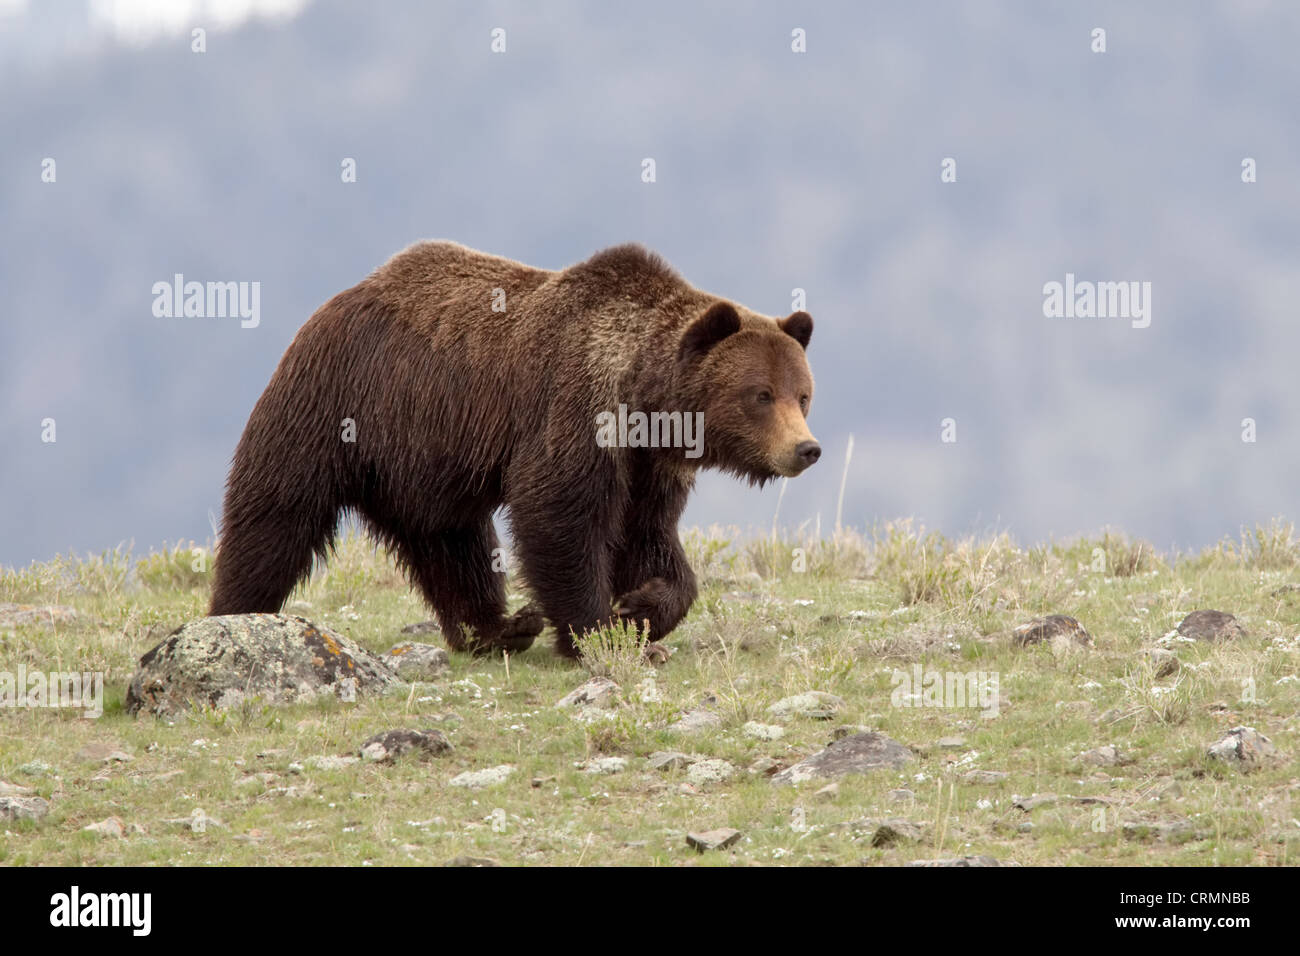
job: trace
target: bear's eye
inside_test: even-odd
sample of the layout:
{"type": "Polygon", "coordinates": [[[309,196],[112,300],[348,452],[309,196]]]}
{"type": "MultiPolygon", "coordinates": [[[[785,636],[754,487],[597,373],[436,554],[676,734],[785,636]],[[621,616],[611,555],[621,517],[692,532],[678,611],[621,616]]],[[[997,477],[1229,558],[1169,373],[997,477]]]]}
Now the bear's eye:
{"type": "Polygon", "coordinates": [[[806,412],[808,407],[809,399],[808,395],[804,395],[800,397],[799,402],[801,410],[806,412]]]}
{"type": "Polygon", "coordinates": [[[757,402],[760,404],[770,404],[772,400],[771,392],[767,390],[762,390],[757,396],[757,402]]]}

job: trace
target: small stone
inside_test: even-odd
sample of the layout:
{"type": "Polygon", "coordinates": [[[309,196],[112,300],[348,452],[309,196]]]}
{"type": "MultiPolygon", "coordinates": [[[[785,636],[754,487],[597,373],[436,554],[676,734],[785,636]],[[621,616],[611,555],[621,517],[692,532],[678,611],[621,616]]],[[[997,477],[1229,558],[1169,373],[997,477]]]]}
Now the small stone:
{"type": "Polygon", "coordinates": [[[903,843],[913,843],[920,842],[924,836],[924,832],[921,826],[909,820],[902,818],[891,818],[881,822],[871,837],[871,846],[876,847],[885,847],[903,843]]]}
{"type": "Polygon", "coordinates": [[[1079,621],[1067,615],[1055,614],[1027,622],[1018,626],[1011,631],[1013,642],[1021,646],[1029,646],[1047,641],[1054,645],[1071,643],[1081,646],[1093,646],[1093,639],[1079,621]]]}
{"type": "Polygon", "coordinates": [[[621,689],[617,683],[606,677],[593,677],[561,699],[555,706],[559,708],[583,708],[587,707],[610,708],[616,704],[621,689]]]}
{"type": "Polygon", "coordinates": [[[1013,803],[1014,807],[1025,812],[1029,812],[1040,807],[1053,805],[1057,802],[1058,798],[1055,794],[1049,793],[1037,794],[1030,796],[1017,798],[1013,803]]]}
{"type": "Polygon", "coordinates": [[[589,760],[582,766],[582,770],[587,773],[602,774],[615,774],[625,770],[628,762],[626,758],[618,756],[607,756],[589,760]]]}
{"type": "Polygon", "coordinates": [[[447,861],[443,866],[450,867],[486,868],[499,866],[498,862],[492,859],[468,856],[461,855],[453,858],[447,861]]]}
{"type": "Polygon", "coordinates": [[[684,768],[694,762],[695,758],[683,753],[672,751],[658,751],[650,754],[647,759],[649,768],[658,771],[666,771],[684,768]]]}
{"type": "Polygon", "coordinates": [[[735,844],[742,836],[741,831],[729,828],[722,828],[708,831],[692,832],[687,834],[686,841],[689,846],[701,853],[712,850],[718,850],[727,848],[735,844]]]}
{"type": "Polygon", "coordinates": [[[959,736],[950,736],[941,738],[935,742],[934,748],[944,750],[959,750],[966,747],[966,738],[959,736]]]}
{"type": "Polygon", "coordinates": [[[0,780],[0,797],[11,796],[26,796],[33,793],[32,788],[14,784],[0,780]]]}
{"type": "Polygon", "coordinates": [[[882,768],[898,769],[913,758],[912,752],[906,747],[880,733],[870,732],[846,737],[832,743],[824,750],[805,759],[776,775],[773,779],[777,784],[791,784],[818,777],[832,779],[851,773],[863,773],[882,768]]]}
{"type": "Polygon", "coordinates": [[[1177,627],[1178,634],[1183,637],[1210,642],[1218,642],[1234,640],[1247,636],[1245,629],[1232,614],[1215,610],[1197,610],[1188,614],[1177,627]]]}
{"type": "Polygon", "coordinates": [[[1120,752],[1114,745],[1106,745],[1101,747],[1086,751],[1080,754],[1078,759],[1085,765],[1103,767],[1114,766],[1120,763],[1122,759],[1120,752]]]}
{"type": "Polygon", "coordinates": [[[812,719],[827,720],[832,719],[844,705],[844,701],[836,695],[818,691],[811,691],[785,698],[769,706],[768,713],[775,717],[803,717],[812,719]]]}
{"type": "Polygon", "coordinates": [[[714,699],[710,698],[700,706],[688,711],[667,727],[668,731],[691,733],[720,727],[722,723],[722,717],[714,711],[710,709],[709,705],[714,699]]]}
{"type": "Polygon", "coordinates": [[[414,635],[414,636],[440,633],[440,628],[436,621],[430,620],[426,621],[409,624],[401,628],[401,633],[405,635],[414,635]]]}
{"type": "Polygon", "coordinates": [[[56,605],[30,605],[10,603],[0,603],[0,629],[7,630],[29,625],[40,625],[48,628],[57,625],[72,624],[77,618],[77,611],[71,607],[56,605]]]}
{"type": "Polygon", "coordinates": [[[745,736],[765,741],[773,741],[781,739],[785,733],[785,729],[778,725],[763,724],[755,721],[749,721],[741,728],[745,736]]]}
{"type": "Polygon", "coordinates": [[[27,820],[38,821],[47,815],[49,810],[49,804],[45,799],[34,796],[0,796],[0,820],[27,820]]]}
{"type": "Polygon", "coordinates": [[[747,772],[754,775],[768,776],[772,776],[781,770],[782,766],[780,762],[768,756],[762,756],[756,760],[747,768],[747,772]]]}
{"type": "MultiPolygon", "coordinates": [[[[360,757],[350,755],[339,755],[309,756],[303,762],[304,766],[312,769],[328,771],[342,769],[359,762],[360,757]]],[[[262,777],[273,776],[264,773],[262,777]]]]}
{"type": "Polygon", "coordinates": [[[1156,678],[1162,678],[1170,676],[1178,672],[1181,666],[1179,659],[1173,651],[1162,648],[1154,648],[1146,652],[1146,656],[1153,669],[1156,678]]]}
{"type": "Polygon", "coordinates": [[[496,767],[475,771],[468,771],[455,776],[448,782],[452,786],[471,788],[478,788],[500,784],[506,781],[516,768],[510,765],[501,765],[496,767]]]}
{"type": "Polygon", "coordinates": [[[411,642],[402,642],[391,648],[381,659],[403,679],[410,682],[435,680],[450,669],[450,658],[446,649],[434,645],[411,642]]]}
{"type": "Polygon", "coordinates": [[[116,817],[109,817],[102,821],[90,824],[82,828],[84,832],[91,832],[101,836],[121,839],[125,836],[125,830],[121,820],[116,817]]]}
{"type": "Polygon", "coordinates": [[[962,778],[965,783],[977,785],[996,785],[1005,782],[1009,776],[1006,772],[983,770],[971,770],[964,774],[962,778]]]}
{"type": "Polygon", "coordinates": [[[687,770],[687,781],[693,785],[698,786],[722,782],[734,775],[735,769],[732,764],[722,759],[706,758],[692,763],[687,770]]]}
{"type": "Polygon", "coordinates": [[[871,728],[863,725],[846,724],[837,726],[832,733],[832,742],[855,734],[871,732],[871,728]]]}
{"type": "Polygon", "coordinates": [[[963,857],[908,861],[904,866],[908,867],[998,867],[1004,865],[995,858],[985,855],[972,855],[963,857]]]}
{"type": "Polygon", "coordinates": [[[825,802],[830,802],[838,797],[840,790],[839,783],[833,782],[814,792],[814,799],[825,802]]]}
{"type": "Polygon", "coordinates": [[[368,761],[386,763],[413,751],[423,757],[440,755],[452,750],[451,744],[439,730],[429,729],[420,731],[409,729],[397,729],[375,735],[364,742],[359,750],[361,758],[368,761]]]}
{"type": "Polygon", "coordinates": [[[1157,840],[1162,842],[1179,843],[1187,842],[1197,836],[1197,830],[1192,821],[1185,819],[1176,819],[1161,821],[1131,821],[1123,824],[1122,833],[1125,839],[1141,841],[1157,840]]]}
{"type": "Polygon", "coordinates": [[[903,788],[889,790],[887,796],[891,803],[911,803],[915,802],[916,796],[914,792],[909,789],[903,788]]]}
{"type": "Polygon", "coordinates": [[[1256,769],[1266,761],[1279,757],[1279,751],[1269,738],[1257,732],[1253,727],[1239,726],[1230,730],[1224,738],[1209,747],[1208,754],[1213,759],[1224,761],[1243,771],[1250,771],[1256,769]]]}

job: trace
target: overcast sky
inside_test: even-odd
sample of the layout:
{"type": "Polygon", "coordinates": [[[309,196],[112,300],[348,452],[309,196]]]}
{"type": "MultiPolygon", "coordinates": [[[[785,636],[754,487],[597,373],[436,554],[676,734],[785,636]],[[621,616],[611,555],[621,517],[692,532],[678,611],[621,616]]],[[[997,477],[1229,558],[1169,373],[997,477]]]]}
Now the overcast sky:
{"type": "MultiPolygon", "coordinates": [[[[1005,529],[1024,544],[1118,528],[1164,548],[1199,548],[1276,514],[1294,515],[1300,456],[1297,295],[1300,201],[1300,6],[1287,2],[734,4],[241,2],[0,2],[0,513],[0,564],[210,536],[231,454],[250,411],[286,345],[314,309],[416,239],[448,238],[547,268],[562,268],[612,243],[637,240],[659,251],[692,283],[771,315],[787,315],[800,288],[817,323],[809,355],[818,386],[810,423],[826,450],[819,465],[786,488],[780,523],[833,522],[847,439],[855,436],[843,520],[861,528],[906,515],[953,536],[1005,529]],[[156,318],[151,287],[179,272],[192,280],[260,283],[260,321],[156,318]],[[1136,282],[1145,316],[1046,316],[1045,285],[1136,282]],[[357,182],[342,183],[343,159],[356,160],[357,182]],[[656,182],[641,182],[644,158],[656,160],[656,182]],[[491,52],[493,29],[505,29],[506,52],[491,52]],[[206,29],[205,52],[193,52],[195,27],[206,29]]],[[[770,527],[779,493],[706,476],[687,514],[687,523],[770,527]]]]}

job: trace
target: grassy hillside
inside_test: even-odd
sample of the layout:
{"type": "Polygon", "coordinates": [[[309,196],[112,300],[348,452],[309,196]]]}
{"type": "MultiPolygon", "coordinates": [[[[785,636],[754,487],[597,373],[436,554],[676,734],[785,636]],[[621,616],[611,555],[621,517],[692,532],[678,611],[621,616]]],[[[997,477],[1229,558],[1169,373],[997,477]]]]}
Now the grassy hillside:
{"type": "MultiPolygon", "coordinates": [[[[1268,527],[1195,556],[1163,557],[1118,535],[1025,550],[1003,537],[955,542],[899,524],[866,535],[739,541],[715,529],[686,536],[702,593],[688,620],[665,643],[675,653],[658,669],[619,649],[616,634],[589,669],[611,673],[623,688],[615,708],[580,716],[554,705],[590,675],[539,645],[510,661],[453,656],[447,677],[382,699],[195,713],[171,722],[126,716],[121,701],[137,660],[173,627],[204,612],[209,573],[187,547],[136,558],[120,551],[88,559],[63,559],[0,575],[0,603],[70,605],[76,616],[0,628],[0,669],[104,671],[107,707],[99,720],[56,709],[0,708],[0,795],[23,788],[51,802],[43,820],[0,821],[0,863],[408,864],[481,857],[505,864],[884,864],[978,854],[1026,864],[1289,864],[1300,851],[1295,755],[1300,751],[1300,549],[1287,526],[1268,527]],[[777,787],[767,774],[823,749],[841,727],[876,729],[915,751],[906,769],[777,787]],[[996,678],[995,706],[902,706],[894,685],[916,665],[924,672],[996,678]],[[448,756],[383,765],[315,759],[353,753],[371,734],[398,727],[439,728],[455,746],[448,756]],[[1283,757],[1249,773],[1206,756],[1208,746],[1242,723],[1270,737],[1283,757]],[[1019,647],[1008,632],[1034,617],[1071,614],[1092,634],[1093,647],[1062,641],[1019,647]],[[1188,612],[1204,607],[1234,613],[1246,636],[1217,644],[1166,636],[1188,612]],[[735,774],[714,783],[685,767],[654,770],[646,758],[659,750],[726,760],[735,774]],[[770,705],[808,690],[834,695],[842,701],[830,719],[772,715],[770,705]],[[733,826],[744,834],[732,848],[700,855],[686,845],[686,832],[733,826]],[[917,835],[873,848],[871,822],[888,817],[913,821],[917,835]],[[458,773],[513,766],[505,782],[475,790],[449,784],[458,773]],[[708,699],[716,720],[693,732],[669,727],[708,699]],[[1182,665],[1163,678],[1147,652],[1165,645],[1182,665]],[[122,838],[82,830],[109,817],[122,822],[122,838]],[[1034,794],[1055,796],[1021,810],[1014,802],[1034,794]],[[207,826],[187,826],[199,810],[207,826]]],[[[380,652],[402,639],[400,628],[430,616],[383,553],[353,535],[297,595],[290,609],[380,652]]]]}

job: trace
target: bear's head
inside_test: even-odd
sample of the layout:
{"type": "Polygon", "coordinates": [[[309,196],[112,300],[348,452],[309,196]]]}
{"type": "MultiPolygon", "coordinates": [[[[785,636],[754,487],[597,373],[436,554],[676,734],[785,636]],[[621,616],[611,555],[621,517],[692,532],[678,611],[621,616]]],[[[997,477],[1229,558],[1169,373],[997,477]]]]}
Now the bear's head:
{"type": "Polygon", "coordinates": [[[756,316],[743,319],[734,305],[724,301],[714,303],[688,325],[681,337],[678,358],[685,396],[704,417],[702,466],[718,468],[759,484],[780,476],[796,476],[820,458],[820,447],[805,423],[813,393],[813,381],[805,353],[814,326],[811,316],[801,310],[778,322],[756,316]]]}

